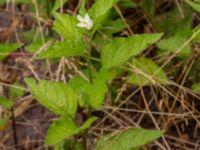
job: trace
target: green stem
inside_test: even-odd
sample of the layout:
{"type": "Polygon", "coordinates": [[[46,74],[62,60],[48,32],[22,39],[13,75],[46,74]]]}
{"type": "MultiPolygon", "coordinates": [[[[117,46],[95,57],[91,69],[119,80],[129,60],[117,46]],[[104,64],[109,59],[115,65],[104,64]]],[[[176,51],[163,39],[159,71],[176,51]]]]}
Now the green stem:
{"type": "MultiPolygon", "coordinates": [[[[93,81],[92,70],[91,55],[92,48],[91,39],[87,44],[87,50],[88,52],[86,56],[88,70],[89,78],[89,82],[92,83],[93,81]]],[[[83,133],[83,144],[86,150],[87,150],[87,146],[88,142],[87,140],[88,130],[87,128],[83,133]]],[[[89,119],[91,115],[92,109],[91,107],[88,108],[87,119],[89,119]]]]}
{"type": "Polygon", "coordinates": [[[91,84],[93,82],[92,75],[92,70],[91,57],[91,48],[88,49],[87,62],[88,70],[89,76],[89,80],[91,84]]]}
{"type": "Polygon", "coordinates": [[[90,39],[87,43],[86,41],[87,46],[86,49],[88,52],[86,55],[87,64],[89,77],[89,82],[92,83],[93,81],[92,71],[91,56],[92,48],[92,44],[91,40],[93,38],[90,38],[90,39]]]}

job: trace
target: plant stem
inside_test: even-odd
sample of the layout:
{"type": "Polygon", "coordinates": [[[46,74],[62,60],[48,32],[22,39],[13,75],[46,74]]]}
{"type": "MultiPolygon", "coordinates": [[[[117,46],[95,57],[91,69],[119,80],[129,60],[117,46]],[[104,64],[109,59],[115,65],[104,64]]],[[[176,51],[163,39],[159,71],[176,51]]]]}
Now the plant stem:
{"type": "Polygon", "coordinates": [[[92,71],[91,57],[92,48],[92,44],[91,39],[85,44],[87,44],[87,48],[86,49],[88,52],[86,56],[88,70],[89,76],[89,82],[92,83],[93,82],[92,71]]]}
{"type": "Polygon", "coordinates": [[[89,78],[90,83],[94,82],[93,81],[92,76],[92,71],[91,58],[91,48],[89,48],[87,58],[87,64],[88,68],[89,78]]]}
{"type": "MultiPolygon", "coordinates": [[[[93,83],[92,67],[91,60],[91,54],[92,48],[91,39],[87,44],[87,50],[88,52],[86,56],[88,70],[89,78],[89,82],[92,83],[93,83]]],[[[88,146],[87,134],[88,136],[88,129],[86,129],[83,133],[83,144],[86,150],[88,149],[87,144],[88,146]]],[[[91,115],[92,109],[89,105],[87,116],[87,119],[89,119],[91,115]]]]}

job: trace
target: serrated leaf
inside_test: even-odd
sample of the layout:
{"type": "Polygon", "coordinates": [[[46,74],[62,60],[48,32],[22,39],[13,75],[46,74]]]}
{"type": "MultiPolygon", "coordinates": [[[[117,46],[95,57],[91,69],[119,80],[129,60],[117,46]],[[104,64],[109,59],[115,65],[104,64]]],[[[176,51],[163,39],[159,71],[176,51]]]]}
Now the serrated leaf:
{"type": "MultiPolygon", "coordinates": [[[[177,32],[176,35],[172,36],[168,38],[165,38],[161,40],[156,44],[159,49],[165,52],[171,52],[175,53],[187,40],[192,34],[192,30],[188,29],[182,29],[182,30],[177,32]]],[[[190,55],[191,53],[191,44],[189,44],[182,49],[181,50],[177,55],[181,57],[186,57],[190,55]]]]}
{"type": "Polygon", "coordinates": [[[64,41],[60,42],[54,44],[45,51],[41,52],[38,56],[39,59],[50,58],[58,58],[65,57],[82,56],[84,54],[85,46],[83,42],[64,41]]]}
{"type": "Polygon", "coordinates": [[[119,66],[126,62],[128,59],[134,56],[136,56],[150,45],[154,43],[159,39],[161,38],[162,34],[142,34],[140,35],[133,35],[127,38],[118,38],[114,39],[111,43],[107,44],[106,46],[102,48],[101,53],[101,58],[102,68],[104,69],[108,69],[110,68],[119,66]]]}
{"type": "Polygon", "coordinates": [[[56,144],[60,142],[65,139],[70,137],[76,133],[78,128],[77,127],[74,121],[71,119],[67,117],[63,117],[53,122],[48,130],[47,135],[45,141],[45,145],[51,145],[56,144]]]}
{"type": "Polygon", "coordinates": [[[94,77],[92,83],[90,83],[82,78],[77,76],[69,81],[69,83],[70,85],[79,96],[81,103],[82,106],[87,106],[88,104],[94,108],[100,108],[104,100],[106,92],[107,92],[107,84],[109,84],[117,74],[119,74],[120,71],[116,69],[111,69],[109,70],[102,70],[99,72],[93,72],[94,77]]]}
{"type": "Polygon", "coordinates": [[[108,89],[107,84],[107,82],[111,82],[113,79],[117,74],[118,73],[114,70],[102,70],[96,74],[92,83],[88,89],[87,93],[89,97],[88,103],[94,108],[97,109],[101,107],[105,97],[105,95],[108,89]]]}
{"type": "Polygon", "coordinates": [[[151,60],[147,58],[141,57],[142,58],[137,58],[132,61],[132,63],[131,63],[134,68],[132,68],[134,73],[135,74],[130,73],[132,74],[128,77],[128,82],[132,84],[140,86],[156,84],[157,83],[161,84],[165,84],[168,83],[168,79],[164,71],[156,64],[151,60]]]}
{"type": "Polygon", "coordinates": [[[79,133],[90,127],[90,126],[96,119],[96,117],[92,117],[87,120],[80,128],[78,128],[73,120],[68,117],[61,117],[61,118],[53,122],[48,130],[45,142],[45,145],[49,145],[56,144],[60,142],[65,139],[70,138],[71,136],[79,133]]]}
{"type": "Polygon", "coordinates": [[[63,83],[59,82],[54,83],[49,81],[43,80],[42,80],[37,84],[35,80],[31,79],[26,79],[26,82],[32,94],[43,106],[47,108],[51,111],[57,114],[66,116],[65,115],[67,114],[71,116],[72,117],[74,117],[77,110],[77,97],[76,93],[72,90],[72,88],[63,83]]]}
{"type": "Polygon", "coordinates": [[[118,0],[96,0],[96,1],[93,5],[89,10],[89,13],[93,20],[94,20],[94,24],[95,28],[98,28],[104,20],[106,17],[109,11],[114,5],[114,4],[118,2],[118,0]]]}
{"type": "Polygon", "coordinates": [[[53,29],[67,40],[74,41],[80,40],[82,35],[82,34],[78,27],[77,26],[77,19],[73,16],[67,15],[69,14],[64,14],[54,13],[54,17],[56,18],[55,22],[54,20],[53,29]]]}
{"type": "Polygon", "coordinates": [[[11,53],[20,47],[20,45],[16,43],[9,43],[7,44],[0,44],[0,60],[3,60],[5,58],[11,53]]]}
{"type": "Polygon", "coordinates": [[[87,94],[86,94],[89,88],[90,84],[89,82],[82,78],[78,76],[75,77],[69,80],[69,83],[68,83],[73,89],[77,94],[78,95],[79,105],[83,107],[87,107],[88,105],[88,100],[89,98],[87,94]]]}
{"type": "Polygon", "coordinates": [[[95,150],[125,150],[138,149],[144,145],[147,144],[160,137],[163,135],[163,131],[158,131],[135,128],[131,128],[121,132],[115,132],[111,134],[106,135],[106,136],[101,138],[96,144],[95,146],[95,150]]]}
{"type": "Polygon", "coordinates": [[[198,12],[200,12],[200,2],[193,2],[189,0],[185,0],[185,2],[191,6],[192,8],[198,12]]]}
{"type": "MultiPolygon", "coordinates": [[[[13,104],[12,101],[0,96],[0,106],[7,108],[11,108],[12,104],[13,104]]],[[[0,109],[1,109],[1,108],[0,107],[0,109]]]]}
{"type": "Polygon", "coordinates": [[[114,4],[118,2],[120,0],[96,0],[92,7],[89,11],[89,12],[94,13],[91,15],[95,18],[93,19],[97,19],[105,14],[106,14],[106,12],[112,8],[114,4]]]}

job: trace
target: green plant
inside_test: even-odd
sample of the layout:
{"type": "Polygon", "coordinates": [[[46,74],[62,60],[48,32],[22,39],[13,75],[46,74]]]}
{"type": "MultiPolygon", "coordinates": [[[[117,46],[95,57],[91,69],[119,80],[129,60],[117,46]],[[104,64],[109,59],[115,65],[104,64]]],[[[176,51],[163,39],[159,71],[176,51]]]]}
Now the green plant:
{"type": "MultiPolygon", "coordinates": [[[[166,84],[167,80],[167,77],[162,69],[157,66],[154,62],[146,58],[135,58],[149,46],[153,44],[160,39],[163,34],[135,34],[128,37],[115,37],[112,35],[116,32],[106,32],[106,33],[110,40],[99,39],[97,40],[103,43],[98,49],[94,50],[93,45],[96,41],[97,35],[102,31],[104,26],[108,20],[112,19],[110,11],[114,5],[119,1],[117,0],[97,0],[89,10],[85,10],[85,1],[83,0],[77,17],[67,14],[54,13],[55,20],[53,24],[53,28],[57,33],[63,37],[63,41],[55,41],[44,51],[37,53],[36,59],[51,59],[55,60],[63,57],[68,58],[73,57],[79,59],[86,64],[82,69],[84,73],[82,76],[77,75],[69,80],[67,84],[60,82],[53,82],[46,80],[35,81],[34,79],[26,78],[26,82],[33,96],[44,106],[51,111],[59,116],[58,120],[53,121],[48,130],[45,142],[45,145],[53,145],[58,149],[63,149],[63,142],[66,143],[70,141],[75,144],[69,144],[67,149],[87,149],[87,130],[97,118],[91,115],[91,112],[100,109],[104,102],[106,93],[108,93],[109,89],[108,87],[112,87],[112,82],[117,76],[126,72],[125,66],[130,65],[141,68],[144,64],[148,63],[150,70],[142,69],[142,75],[139,76],[141,82],[140,85],[146,85],[158,83],[161,84],[166,84]],[[83,107],[87,112],[87,119],[81,126],[77,126],[76,121],[77,107],[83,107]],[[82,135],[82,144],[72,138],[77,134],[82,135]],[[92,53],[95,51],[101,55],[95,55],[92,53]],[[100,60],[100,62],[93,62],[94,59],[100,60]],[[158,74],[152,74],[158,69],[158,74]],[[149,80],[149,76],[153,76],[151,80],[149,80]],[[139,61],[136,65],[134,61],[139,61]]],[[[133,129],[135,128],[122,131],[119,133],[113,133],[109,134],[98,141],[96,145],[95,150],[117,149],[124,150],[138,149],[149,142],[163,135],[163,131],[155,131],[142,129],[133,129]],[[109,146],[105,146],[113,141],[112,148],[109,146]]],[[[131,76],[127,76],[128,82],[138,85],[134,81],[135,76],[131,70],[127,70],[131,76]]],[[[111,29],[115,27],[115,24],[110,23],[109,25],[111,29]]],[[[116,26],[116,30],[124,27],[120,25],[116,26]]]]}
{"type": "MultiPolygon", "coordinates": [[[[200,64],[199,55],[200,29],[199,22],[200,0],[171,1],[141,0],[18,0],[12,2],[8,0],[1,0],[0,4],[11,2],[6,8],[11,5],[16,7],[16,17],[13,21],[20,19],[23,25],[19,24],[19,39],[13,43],[9,41],[9,37],[4,44],[0,44],[0,83],[3,87],[2,96],[0,96],[0,130],[6,130],[12,120],[13,137],[21,132],[15,133],[15,122],[20,118],[15,118],[15,105],[18,111],[23,103],[15,103],[15,98],[22,96],[23,92],[17,91],[15,85],[11,84],[17,80],[22,85],[27,85],[30,93],[40,104],[56,115],[56,119],[51,124],[46,134],[44,145],[54,147],[55,150],[88,150],[90,146],[96,150],[135,150],[163,136],[161,142],[156,140],[155,145],[163,149],[177,146],[186,149],[193,147],[198,147],[198,138],[196,141],[196,124],[200,124],[198,119],[200,114],[198,110],[200,86],[200,64]],[[33,23],[30,30],[26,31],[26,22],[30,19],[33,23]],[[27,62],[26,66],[21,68],[21,61],[27,62]],[[3,72],[12,69],[17,74],[13,73],[3,72]],[[156,128],[157,130],[139,128],[140,126],[147,128],[156,128]],[[18,71],[23,70],[24,74],[18,74],[18,71]],[[186,140],[186,131],[190,138],[186,140]],[[138,33],[150,33],[148,34],[136,34],[138,33]],[[166,137],[162,129],[166,131],[166,137]],[[28,13],[24,13],[29,8],[28,13]],[[34,75],[36,79],[30,75],[34,75]]],[[[14,139],[16,150],[19,141],[14,139]]],[[[18,27],[14,33],[18,35],[18,27]]],[[[2,28],[1,31],[9,28],[2,28]]],[[[22,114],[30,113],[27,111],[22,114]]],[[[151,145],[154,149],[154,144],[151,145]]]]}

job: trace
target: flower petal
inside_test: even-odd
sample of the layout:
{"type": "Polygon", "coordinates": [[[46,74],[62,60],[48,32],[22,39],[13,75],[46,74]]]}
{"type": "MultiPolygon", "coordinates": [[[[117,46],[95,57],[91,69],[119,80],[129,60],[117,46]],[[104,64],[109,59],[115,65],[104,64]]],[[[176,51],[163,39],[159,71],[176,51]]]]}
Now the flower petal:
{"type": "Polygon", "coordinates": [[[88,21],[91,20],[87,12],[84,17],[84,19],[88,21]]]}
{"type": "Polygon", "coordinates": [[[78,15],[77,14],[77,19],[81,22],[85,21],[84,20],[84,18],[82,16],[78,15]]]}
{"type": "Polygon", "coordinates": [[[93,27],[93,21],[91,20],[89,22],[91,27],[92,25],[93,27]]]}

